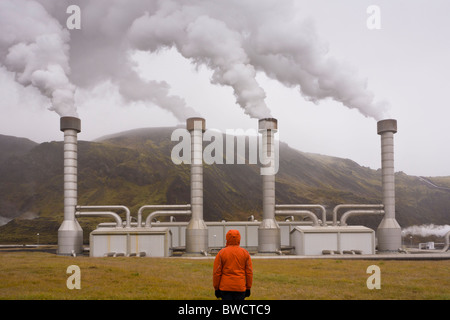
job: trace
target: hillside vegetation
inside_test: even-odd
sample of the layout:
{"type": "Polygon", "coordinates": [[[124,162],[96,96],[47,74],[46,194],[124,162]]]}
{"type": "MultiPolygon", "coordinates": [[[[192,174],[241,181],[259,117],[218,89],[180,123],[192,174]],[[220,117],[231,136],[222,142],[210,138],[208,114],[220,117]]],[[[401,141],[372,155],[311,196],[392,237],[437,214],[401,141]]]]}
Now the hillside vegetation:
{"type": "MultiPolygon", "coordinates": [[[[174,128],[147,128],[116,134],[91,142],[79,141],[78,184],[79,205],[97,205],[104,204],[128,206],[135,217],[139,207],[146,204],[185,204],[190,202],[190,167],[186,165],[175,165],[170,158],[172,148],[179,142],[172,142],[170,138],[174,128]]],[[[0,146],[3,155],[0,159],[0,217],[10,222],[0,227],[0,243],[17,242],[35,242],[39,232],[41,243],[57,243],[57,230],[63,218],[63,142],[56,142],[19,146],[12,153],[2,146],[6,139],[0,139],[0,146]]],[[[276,177],[276,200],[278,204],[295,203],[317,203],[327,206],[329,221],[334,206],[343,203],[381,203],[381,171],[360,166],[352,160],[301,152],[280,142],[280,167],[276,177]]],[[[262,204],[261,178],[258,165],[235,164],[231,165],[204,165],[204,216],[206,221],[229,220],[246,220],[251,215],[261,218],[262,204]]],[[[396,176],[397,220],[402,227],[424,223],[450,224],[450,190],[434,187],[420,178],[399,172],[396,176]]],[[[380,221],[380,217],[354,217],[348,222],[376,228],[380,221]]],[[[86,243],[90,232],[100,220],[86,218],[81,221],[86,243]]],[[[438,186],[450,186],[450,177],[427,177],[438,186]]]]}

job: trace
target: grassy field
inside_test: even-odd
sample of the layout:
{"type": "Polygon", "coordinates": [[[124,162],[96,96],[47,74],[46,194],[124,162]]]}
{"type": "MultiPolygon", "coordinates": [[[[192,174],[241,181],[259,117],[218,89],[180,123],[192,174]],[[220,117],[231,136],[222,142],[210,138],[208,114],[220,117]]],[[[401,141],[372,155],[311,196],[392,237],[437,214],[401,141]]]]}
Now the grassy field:
{"type": "MultiPolygon", "coordinates": [[[[153,299],[215,299],[212,284],[212,269],[213,259],[155,258],[118,257],[114,258],[64,257],[42,252],[0,252],[0,299],[153,299]],[[81,289],[68,290],[66,283],[69,276],[66,272],[69,265],[78,265],[81,271],[81,289]]],[[[438,261],[351,260],[299,259],[293,260],[271,259],[253,259],[254,277],[251,299],[274,299],[278,300],[309,299],[342,299],[346,300],[373,299],[450,299],[450,260],[438,261]],[[367,279],[370,275],[366,273],[367,267],[375,264],[381,268],[381,289],[368,290],[366,283],[367,279]]]]}

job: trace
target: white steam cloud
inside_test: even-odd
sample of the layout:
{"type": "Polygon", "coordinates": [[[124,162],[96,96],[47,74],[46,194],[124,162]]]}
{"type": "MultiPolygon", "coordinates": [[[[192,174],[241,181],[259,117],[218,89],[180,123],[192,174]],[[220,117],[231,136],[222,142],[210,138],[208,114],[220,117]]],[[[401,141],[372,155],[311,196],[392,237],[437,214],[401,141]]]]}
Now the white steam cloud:
{"type": "Polygon", "coordinates": [[[21,85],[34,85],[53,102],[52,108],[60,114],[76,112],[73,101],[76,86],[88,89],[108,80],[115,85],[125,101],[147,101],[171,112],[178,120],[183,121],[188,117],[198,115],[182,98],[169,95],[170,87],[164,82],[143,80],[133,68],[130,56],[136,49],[155,53],[168,48],[174,48],[184,57],[197,66],[204,65],[212,70],[211,83],[232,87],[237,102],[246,114],[254,118],[270,117],[271,113],[265,102],[265,93],[255,77],[259,71],[289,87],[297,88],[306,99],[317,103],[324,99],[333,99],[350,108],[357,109],[365,116],[382,119],[388,103],[375,101],[374,95],[367,87],[367,81],[359,77],[355,70],[330,57],[327,46],[319,38],[311,21],[297,19],[293,1],[257,0],[238,1],[200,0],[193,1],[173,0],[98,0],[94,1],[2,0],[0,4],[0,63],[16,75],[16,79],[21,85]],[[76,3],[81,9],[82,21],[81,30],[68,31],[64,28],[67,17],[66,7],[76,3]]]}
{"type": "Polygon", "coordinates": [[[441,237],[445,236],[446,233],[450,232],[450,225],[442,225],[427,224],[423,225],[416,226],[418,225],[416,225],[408,227],[402,230],[402,234],[405,235],[412,235],[424,237],[431,236],[436,236],[441,237]]]}
{"type": "Polygon", "coordinates": [[[68,56],[70,36],[69,32],[60,25],[56,19],[49,15],[42,5],[34,1],[14,0],[1,0],[0,5],[0,65],[4,65],[8,71],[14,72],[16,81],[24,86],[32,85],[37,88],[50,99],[53,105],[49,108],[61,115],[76,115],[76,110],[74,106],[74,99],[75,87],[69,80],[67,76],[70,72],[68,56]]]}
{"type": "MultiPolygon", "coordinates": [[[[197,64],[206,65],[213,70],[212,82],[216,84],[227,85],[233,88],[237,103],[242,107],[246,114],[256,118],[270,117],[270,112],[264,101],[265,97],[264,91],[258,84],[256,80],[256,71],[244,49],[245,38],[241,30],[231,29],[221,17],[215,17],[208,10],[209,6],[203,6],[181,5],[181,2],[174,6],[175,2],[167,1],[152,15],[147,14],[135,20],[129,31],[130,39],[133,45],[142,50],[156,51],[163,46],[168,47],[174,46],[182,55],[197,64]]],[[[229,10],[226,3],[215,2],[214,4],[229,10]]],[[[228,15],[223,11],[224,18],[228,15]]]]}

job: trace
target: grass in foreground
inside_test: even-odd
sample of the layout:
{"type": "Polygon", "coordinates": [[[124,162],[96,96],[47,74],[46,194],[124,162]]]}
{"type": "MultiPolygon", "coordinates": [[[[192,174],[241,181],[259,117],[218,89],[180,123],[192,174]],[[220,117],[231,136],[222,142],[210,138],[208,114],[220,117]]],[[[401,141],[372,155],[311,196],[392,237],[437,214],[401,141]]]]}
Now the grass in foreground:
{"type": "MultiPolygon", "coordinates": [[[[215,299],[212,284],[212,269],[213,259],[153,258],[133,258],[119,257],[113,258],[65,257],[39,252],[0,252],[0,299],[173,299],[215,299]],[[81,270],[81,289],[68,290],[66,283],[69,276],[66,272],[69,265],[78,265],[81,270]]],[[[254,277],[251,299],[346,299],[450,299],[450,260],[438,261],[326,260],[315,259],[295,260],[269,259],[253,259],[254,277]],[[381,268],[381,289],[369,290],[366,285],[367,278],[371,275],[366,273],[367,267],[375,264],[381,268]]]]}

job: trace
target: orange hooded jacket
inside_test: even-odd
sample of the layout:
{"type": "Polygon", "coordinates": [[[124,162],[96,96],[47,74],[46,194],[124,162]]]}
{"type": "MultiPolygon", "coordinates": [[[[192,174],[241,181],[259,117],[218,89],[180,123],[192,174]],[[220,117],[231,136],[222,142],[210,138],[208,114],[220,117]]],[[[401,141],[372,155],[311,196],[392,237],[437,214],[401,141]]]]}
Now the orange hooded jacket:
{"type": "Polygon", "coordinates": [[[215,259],[213,269],[213,285],[215,290],[227,291],[244,292],[251,289],[253,277],[252,263],[249,252],[239,246],[241,237],[238,230],[229,230],[226,235],[226,247],[220,250],[215,259]]]}

